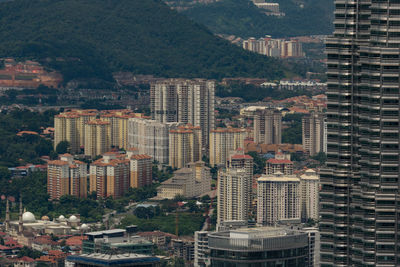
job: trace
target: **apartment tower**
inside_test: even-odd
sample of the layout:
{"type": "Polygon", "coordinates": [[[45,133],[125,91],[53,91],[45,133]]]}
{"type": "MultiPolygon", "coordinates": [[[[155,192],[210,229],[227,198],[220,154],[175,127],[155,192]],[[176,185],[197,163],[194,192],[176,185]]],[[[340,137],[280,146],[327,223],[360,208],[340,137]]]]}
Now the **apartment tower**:
{"type": "Polygon", "coordinates": [[[319,221],[319,187],[320,189],[319,177],[313,169],[307,169],[304,174],[300,176],[301,198],[301,214],[302,220],[306,222],[309,218],[315,221],[319,221]]]}
{"type": "Polygon", "coordinates": [[[268,108],[266,109],[257,111],[254,116],[254,142],[262,144],[281,144],[282,136],[282,115],[280,111],[272,108],[268,108]]]}
{"type": "Polygon", "coordinates": [[[159,81],[151,85],[150,90],[150,96],[152,119],[162,123],[173,122],[180,122],[200,127],[202,131],[202,145],[207,148],[208,144],[209,132],[215,128],[215,82],[201,79],[188,80],[182,79],[166,79],[168,80],[159,81]]]}
{"type": "Polygon", "coordinates": [[[320,113],[313,112],[310,114],[305,115],[302,119],[302,140],[303,148],[308,152],[311,157],[321,152],[326,152],[325,149],[325,124],[326,122],[325,115],[320,113]]]}
{"type": "Polygon", "coordinates": [[[335,0],[335,32],[326,41],[326,51],[328,59],[328,89],[327,93],[328,99],[327,114],[328,146],[326,168],[322,170],[320,175],[322,187],[320,195],[321,266],[400,266],[400,239],[398,233],[400,229],[399,160],[399,119],[400,33],[400,5],[398,0],[347,1],[335,0]]]}
{"type": "Polygon", "coordinates": [[[152,165],[153,161],[151,156],[144,154],[137,154],[129,156],[128,157],[130,161],[130,187],[135,188],[139,188],[145,186],[151,185],[152,183],[152,165]]]}
{"type": "Polygon", "coordinates": [[[202,148],[202,138],[201,131],[200,127],[194,127],[190,125],[181,126],[174,130],[171,130],[169,134],[169,165],[173,168],[182,168],[190,162],[195,162],[201,160],[202,148]]]}

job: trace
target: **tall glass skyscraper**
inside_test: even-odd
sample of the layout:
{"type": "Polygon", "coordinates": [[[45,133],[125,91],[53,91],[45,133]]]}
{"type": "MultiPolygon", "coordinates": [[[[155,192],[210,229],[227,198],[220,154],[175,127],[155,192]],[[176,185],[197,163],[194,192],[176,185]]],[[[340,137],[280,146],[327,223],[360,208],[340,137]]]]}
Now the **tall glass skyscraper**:
{"type": "Polygon", "coordinates": [[[328,130],[328,157],[326,169],[321,172],[322,191],[320,195],[321,213],[320,229],[321,233],[321,266],[400,266],[400,239],[399,150],[400,138],[399,134],[400,40],[400,0],[335,0],[335,30],[333,35],[327,39],[326,48],[328,59],[328,110],[327,114],[328,130]]]}

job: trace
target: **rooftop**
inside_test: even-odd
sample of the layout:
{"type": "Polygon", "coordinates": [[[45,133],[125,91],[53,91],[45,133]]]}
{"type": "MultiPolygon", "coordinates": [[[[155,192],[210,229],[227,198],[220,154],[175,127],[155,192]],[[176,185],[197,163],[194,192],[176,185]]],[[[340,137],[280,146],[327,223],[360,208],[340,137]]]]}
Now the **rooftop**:
{"type": "Polygon", "coordinates": [[[139,254],[132,253],[116,254],[113,255],[107,254],[95,253],[91,254],[71,255],[67,257],[67,260],[72,262],[84,264],[92,264],[96,263],[96,265],[105,266],[130,266],[134,263],[138,264],[142,263],[143,264],[148,263],[146,264],[156,263],[160,262],[160,259],[156,257],[139,254]]]}

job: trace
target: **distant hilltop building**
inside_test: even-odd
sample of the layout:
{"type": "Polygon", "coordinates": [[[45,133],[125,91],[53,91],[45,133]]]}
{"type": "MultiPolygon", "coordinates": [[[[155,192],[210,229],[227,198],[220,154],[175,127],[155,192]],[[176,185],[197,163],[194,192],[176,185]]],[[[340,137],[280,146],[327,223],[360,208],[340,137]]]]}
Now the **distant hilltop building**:
{"type": "Polygon", "coordinates": [[[3,59],[4,64],[4,68],[0,70],[0,87],[19,88],[17,87],[26,88],[36,88],[40,85],[44,85],[50,87],[58,88],[63,79],[61,74],[54,72],[50,72],[46,71],[44,67],[37,62],[32,61],[18,62],[11,58],[3,59]]]}
{"type": "Polygon", "coordinates": [[[202,143],[203,147],[208,147],[209,132],[215,128],[215,81],[199,79],[188,80],[184,79],[167,79],[150,84],[150,98],[152,119],[162,123],[179,122],[200,127],[202,132],[202,143]]]}
{"type": "Polygon", "coordinates": [[[258,39],[254,38],[253,37],[243,41],[242,47],[247,50],[264,55],[272,57],[287,58],[295,58],[304,57],[303,48],[302,50],[302,45],[298,40],[294,39],[287,40],[285,39],[273,39],[268,36],[267,37],[258,39]]]}
{"type": "Polygon", "coordinates": [[[255,4],[254,5],[261,9],[265,10],[264,13],[265,14],[269,16],[285,16],[285,13],[281,12],[280,11],[279,7],[279,3],[275,3],[265,2],[265,0],[253,0],[251,1],[255,4]]]}

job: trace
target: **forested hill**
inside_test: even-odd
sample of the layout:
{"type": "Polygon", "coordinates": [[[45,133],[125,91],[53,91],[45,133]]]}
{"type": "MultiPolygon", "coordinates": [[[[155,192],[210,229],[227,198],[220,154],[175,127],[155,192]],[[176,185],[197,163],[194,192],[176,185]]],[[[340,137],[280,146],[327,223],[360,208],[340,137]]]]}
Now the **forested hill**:
{"type": "Polygon", "coordinates": [[[166,6],[161,0],[16,0],[0,4],[0,57],[11,57],[35,59],[63,73],[65,80],[80,78],[100,78],[112,81],[111,73],[117,71],[131,71],[138,74],[150,74],[163,77],[193,77],[216,78],[240,76],[247,77],[264,77],[273,79],[283,77],[285,73],[290,72],[289,66],[282,66],[280,61],[245,51],[215,36],[206,28],[194,22],[166,6]]]}
{"type": "Polygon", "coordinates": [[[280,4],[280,11],[285,13],[285,17],[268,16],[264,14],[262,9],[257,8],[250,0],[223,0],[210,4],[198,4],[182,13],[196,21],[205,25],[215,33],[220,34],[230,34],[242,37],[262,37],[266,35],[271,35],[274,37],[282,37],[308,35],[331,34],[333,29],[333,13],[334,7],[333,0],[275,0],[266,2],[276,2],[280,4]]]}

